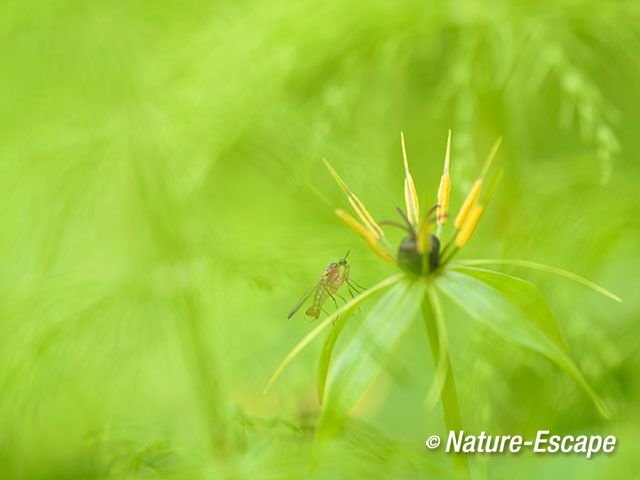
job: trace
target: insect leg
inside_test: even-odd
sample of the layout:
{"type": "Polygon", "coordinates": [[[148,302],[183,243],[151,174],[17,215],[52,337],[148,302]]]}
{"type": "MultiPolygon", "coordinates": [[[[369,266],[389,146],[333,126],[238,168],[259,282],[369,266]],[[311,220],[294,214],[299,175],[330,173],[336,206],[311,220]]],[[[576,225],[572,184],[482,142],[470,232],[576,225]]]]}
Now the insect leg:
{"type": "Polygon", "coordinates": [[[344,304],[348,303],[346,299],[337,293],[334,293],[335,297],[336,296],[344,302],[346,303],[344,304]]]}
{"type": "MultiPolygon", "coordinates": [[[[336,312],[339,308],[337,302],[334,296],[334,295],[338,295],[336,293],[332,294],[328,292],[327,292],[334,303],[334,304],[336,308],[336,312]]],[[[336,322],[339,318],[339,316],[335,316],[337,317],[332,321],[332,325],[335,325],[336,322]]],[[[343,299],[344,301],[344,298],[343,299]]]]}
{"type": "Polygon", "coordinates": [[[367,289],[358,284],[350,278],[350,266],[347,266],[345,270],[343,275],[344,281],[346,281],[347,285],[354,289],[356,292],[361,293],[354,287],[356,286],[363,290],[367,289]]]}
{"type": "Polygon", "coordinates": [[[357,287],[362,290],[367,290],[367,288],[360,285],[354,281],[350,278],[347,278],[347,282],[349,286],[355,290],[356,292],[361,293],[355,288],[357,287]]]}
{"type": "MultiPolygon", "coordinates": [[[[349,293],[353,300],[355,297],[352,291],[352,287],[347,281],[347,285],[348,291],[349,293]]],[[[359,306],[357,311],[361,313],[361,310],[359,306]]],[[[356,291],[356,293],[360,293],[358,292],[356,291]]]]}
{"type": "Polygon", "coordinates": [[[355,297],[352,290],[352,288],[347,282],[347,285],[348,291],[350,295],[353,298],[351,299],[355,299],[355,297]]]}

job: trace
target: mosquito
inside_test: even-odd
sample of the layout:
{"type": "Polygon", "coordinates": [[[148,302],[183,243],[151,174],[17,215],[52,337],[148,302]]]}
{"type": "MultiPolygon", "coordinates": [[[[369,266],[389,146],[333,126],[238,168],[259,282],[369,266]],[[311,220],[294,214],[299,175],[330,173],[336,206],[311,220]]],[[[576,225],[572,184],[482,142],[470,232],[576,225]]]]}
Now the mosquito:
{"type": "Polygon", "coordinates": [[[313,292],[313,304],[304,312],[307,316],[312,317],[312,321],[316,320],[324,310],[323,305],[328,298],[332,298],[337,310],[338,306],[335,296],[347,303],[345,299],[337,293],[338,289],[345,283],[352,298],[354,297],[352,290],[359,294],[361,292],[357,289],[366,289],[349,278],[350,265],[346,261],[349,251],[337,262],[333,262],[328,265],[324,273],[302,297],[293,308],[286,318],[290,318],[296,313],[313,292]]]}

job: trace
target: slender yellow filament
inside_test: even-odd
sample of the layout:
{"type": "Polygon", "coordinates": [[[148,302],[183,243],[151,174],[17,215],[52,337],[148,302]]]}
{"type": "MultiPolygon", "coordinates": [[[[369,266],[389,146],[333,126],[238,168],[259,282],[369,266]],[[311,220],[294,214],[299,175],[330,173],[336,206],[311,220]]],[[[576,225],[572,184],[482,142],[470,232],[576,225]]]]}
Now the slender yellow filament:
{"type": "Polygon", "coordinates": [[[483,211],[483,206],[479,205],[474,205],[472,210],[465,222],[462,229],[459,232],[456,238],[456,246],[459,248],[463,246],[469,239],[475,230],[483,211]]]}
{"type": "Polygon", "coordinates": [[[419,203],[415,185],[409,170],[404,137],[404,135],[401,131],[401,142],[404,162],[405,172],[404,192],[407,215],[412,224],[417,225],[419,222],[419,203]]]}
{"type": "Polygon", "coordinates": [[[466,220],[475,205],[476,204],[480,194],[483,182],[483,179],[478,179],[474,184],[472,188],[465,199],[463,203],[454,222],[455,229],[460,229],[466,222],[466,220]]]}

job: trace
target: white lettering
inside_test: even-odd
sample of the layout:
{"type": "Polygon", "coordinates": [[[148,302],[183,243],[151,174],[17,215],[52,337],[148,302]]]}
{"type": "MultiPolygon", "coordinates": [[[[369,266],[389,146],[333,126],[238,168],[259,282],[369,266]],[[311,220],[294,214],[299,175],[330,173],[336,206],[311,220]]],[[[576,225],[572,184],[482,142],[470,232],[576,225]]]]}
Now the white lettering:
{"type": "Polygon", "coordinates": [[[538,431],[536,438],[536,440],[534,446],[534,452],[545,452],[545,448],[539,448],[539,444],[542,444],[547,443],[547,440],[542,438],[544,434],[545,435],[549,435],[549,431],[538,431]]]}

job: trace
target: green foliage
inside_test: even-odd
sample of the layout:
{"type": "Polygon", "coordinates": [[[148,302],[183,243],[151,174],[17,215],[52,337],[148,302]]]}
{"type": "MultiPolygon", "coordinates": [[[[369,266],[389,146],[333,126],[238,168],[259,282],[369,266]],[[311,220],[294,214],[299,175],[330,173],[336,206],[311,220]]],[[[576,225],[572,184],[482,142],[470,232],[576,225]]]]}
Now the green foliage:
{"type": "Polygon", "coordinates": [[[336,360],[329,382],[322,415],[318,428],[320,438],[331,434],[340,428],[340,424],[361,398],[386,365],[395,346],[416,316],[425,295],[425,282],[405,280],[390,288],[368,314],[359,327],[356,333],[336,360]]]}
{"type": "Polygon", "coordinates": [[[483,323],[500,335],[543,354],[571,375],[585,390],[592,398],[597,407],[605,417],[610,417],[607,409],[592,389],[568,354],[558,326],[546,303],[533,284],[516,278],[485,270],[458,268],[441,276],[437,283],[439,288],[460,307],[476,320],[483,323]]]}

